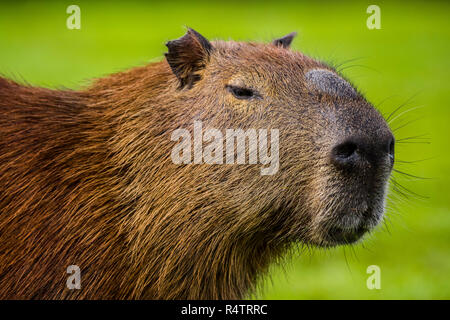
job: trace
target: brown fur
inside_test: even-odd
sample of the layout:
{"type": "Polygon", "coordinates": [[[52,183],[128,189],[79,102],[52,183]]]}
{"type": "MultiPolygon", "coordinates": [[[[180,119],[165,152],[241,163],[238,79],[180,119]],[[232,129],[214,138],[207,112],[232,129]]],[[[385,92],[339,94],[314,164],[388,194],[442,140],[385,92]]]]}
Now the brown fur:
{"type": "Polygon", "coordinates": [[[345,203],[361,203],[361,197],[348,188],[353,177],[336,178],[339,173],[330,165],[325,152],[338,140],[343,125],[354,132],[373,128],[374,136],[387,128],[380,115],[360,96],[334,96],[316,91],[305,82],[304,73],[312,69],[332,69],[300,53],[272,44],[241,43],[216,41],[201,63],[188,56],[189,69],[183,68],[178,74],[165,60],[100,79],[81,91],[62,91],[23,86],[0,77],[0,298],[90,299],[241,299],[252,291],[259,275],[295,241],[326,246],[321,234],[337,208],[345,203]],[[169,137],[176,128],[192,128],[193,119],[201,119],[205,126],[217,128],[280,128],[280,171],[274,176],[260,176],[260,165],[174,165],[170,157],[173,144],[169,137]],[[264,94],[265,100],[247,101],[234,99],[224,88],[227,83],[244,81],[264,94]],[[66,289],[66,267],[73,264],[80,266],[82,290],[66,289]]]}

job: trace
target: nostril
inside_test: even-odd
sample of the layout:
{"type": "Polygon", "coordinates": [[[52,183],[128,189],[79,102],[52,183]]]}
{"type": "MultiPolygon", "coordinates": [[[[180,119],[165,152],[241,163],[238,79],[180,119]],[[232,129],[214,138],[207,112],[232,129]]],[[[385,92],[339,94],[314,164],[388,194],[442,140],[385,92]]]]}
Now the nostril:
{"type": "Polygon", "coordinates": [[[392,138],[389,145],[389,157],[392,159],[394,159],[395,149],[395,140],[396,139],[392,138]]]}
{"type": "Polygon", "coordinates": [[[392,156],[394,154],[395,148],[395,143],[394,139],[391,139],[391,141],[389,147],[389,152],[392,156]]]}
{"type": "Polygon", "coordinates": [[[384,162],[388,156],[392,166],[394,162],[395,140],[392,135],[389,137],[380,138],[382,137],[360,136],[355,136],[348,138],[340,144],[334,146],[331,152],[331,161],[340,168],[351,169],[357,166],[361,168],[377,167],[379,164],[384,162]]]}
{"type": "Polygon", "coordinates": [[[349,168],[353,166],[357,162],[359,158],[357,153],[358,149],[358,145],[352,141],[347,141],[334,147],[332,151],[331,158],[333,163],[338,166],[344,168],[349,168]]]}
{"type": "Polygon", "coordinates": [[[333,149],[333,154],[335,158],[338,158],[343,160],[347,159],[351,157],[355,154],[357,150],[357,146],[356,143],[352,142],[345,142],[341,144],[340,144],[333,149]]]}

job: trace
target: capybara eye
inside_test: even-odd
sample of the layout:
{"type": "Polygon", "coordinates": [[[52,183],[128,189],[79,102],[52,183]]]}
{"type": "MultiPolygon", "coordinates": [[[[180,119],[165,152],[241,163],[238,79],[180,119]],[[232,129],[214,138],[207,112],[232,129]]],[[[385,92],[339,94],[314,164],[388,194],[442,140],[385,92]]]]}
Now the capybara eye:
{"type": "Polygon", "coordinates": [[[225,87],[229,90],[228,91],[232,93],[235,98],[240,99],[249,99],[256,96],[256,94],[252,89],[241,87],[228,85],[225,87]]]}

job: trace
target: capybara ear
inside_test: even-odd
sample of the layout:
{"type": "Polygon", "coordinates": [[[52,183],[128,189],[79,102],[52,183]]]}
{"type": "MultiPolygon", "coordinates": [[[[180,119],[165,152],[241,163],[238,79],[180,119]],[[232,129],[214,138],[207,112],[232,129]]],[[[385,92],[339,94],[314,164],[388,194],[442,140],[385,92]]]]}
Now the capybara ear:
{"type": "Polygon", "coordinates": [[[187,33],[181,38],[167,42],[168,51],[165,55],[167,61],[171,68],[173,73],[176,75],[180,82],[180,89],[186,86],[190,87],[201,78],[199,71],[205,67],[213,48],[210,42],[200,34],[191,28],[188,28],[187,33]]]}
{"type": "Polygon", "coordinates": [[[285,48],[289,48],[291,43],[296,35],[297,35],[297,32],[292,32],[287,35],[281,38],[273,40],[272,43],[272,44],[285,48]]]}

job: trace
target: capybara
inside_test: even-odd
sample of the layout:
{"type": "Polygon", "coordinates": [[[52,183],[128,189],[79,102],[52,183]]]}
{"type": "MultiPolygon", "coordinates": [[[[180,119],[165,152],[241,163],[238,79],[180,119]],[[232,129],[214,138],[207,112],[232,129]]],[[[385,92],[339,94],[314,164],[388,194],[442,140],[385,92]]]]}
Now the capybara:
{"type": "MultiPolygon", "coordinates": [[[[168,50],[164,60],[96,80],[81,90],[55,90],[22,85],[0,77],[0,299],[237,299],[249,297],[261,275],[296,243],[324,247],[354,243],[383,219],[386,190],[394,159],[394,137],[382,116],[362,95],[330,66],[290,49],[293,33],[268,44],[226,41],[209,41],[191,28],[183,37],[167,43],[168,50]],[[213,128],[222,133],[229,129],[277,130],[279,144],[267,143],[267,148],[279,154],[279,166],[269,174],[261,174],[262,165],[253,163],[206,162],[176,163],[171,157],[177,143],[171,134],[180,127],[192,132],[195,121],[201,122],[203,129],[213,128]],[[73,264],[80,268],[81,289],[69,288],[67,268],[73,264]]],[[[244,134],[244,143],[251,138],[244,134]]]]}

